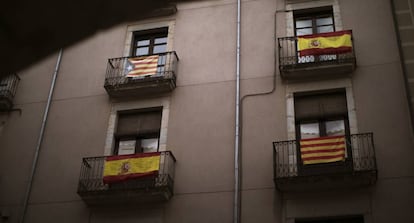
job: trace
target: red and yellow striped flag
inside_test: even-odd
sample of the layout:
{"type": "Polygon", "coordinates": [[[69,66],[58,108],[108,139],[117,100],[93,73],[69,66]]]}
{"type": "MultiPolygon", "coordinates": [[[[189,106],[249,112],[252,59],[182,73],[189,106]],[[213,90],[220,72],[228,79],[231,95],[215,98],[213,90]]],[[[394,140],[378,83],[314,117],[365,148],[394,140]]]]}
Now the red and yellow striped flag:
{"type": "Polygon", "coordinates": [[[345,140],[345,136],[329,136],[331,137],[326,137],[306,139],[300,140],[300,144],[301,156],[303,163],[304,164],[331,163],[329,162],[345,161],[345,147],[346,149],[345,140]]]}
{"type": "Polygon", "coordinates": [[[344,31],[333,32],[327,33],[314,34],[308,35],[298,36],[298,50],[300,56],[312,55],[335,54],[341,54],[345,53],[352,52],[352,30],[346,30],[344,31]]]}
{"type": "Polygon", "coordinates": [[[111,183],[124,181],[130,179],[138,178],[142,177],[147,176],[157,175],[159,170],[160,160],[160,152],[155,152],[151,153],[145,153],[129,155],[113,156],[107,157],[104,164],[103,183],[111,183]]]}
{"type": "Polygon", "coordinates": [[[129,58],[126,67],[126,76],[129,77],[134,77],[141,76],[152,75],[156,74],[157,70],[159,55],[152,55],[150,56],[145,56],[141,57],[129,58]]]}

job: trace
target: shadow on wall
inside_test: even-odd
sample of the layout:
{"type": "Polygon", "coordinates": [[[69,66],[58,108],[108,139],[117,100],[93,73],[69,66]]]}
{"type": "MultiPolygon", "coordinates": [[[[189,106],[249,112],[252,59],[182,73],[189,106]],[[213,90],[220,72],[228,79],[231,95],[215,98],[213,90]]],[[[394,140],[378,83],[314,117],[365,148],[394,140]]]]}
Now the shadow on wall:
{"type": "Polygon", "coordinates": [[[16,73],[47,56],[90,36],[100,30],[107,29],[119,23],[135,21],[146,18],[165,15],[170,15],[176,12],[175,6],[168,0],[125,0],[121,1],[115,0],[91,0],[87,1],[79,0],[66,0],[56,1],[48,0],[40,1],[19,0],[15,1],[8,1],[1,7],[0,18],[0,60],[3,65],[0,76],[6,75],[12,73],[16,73]]]}

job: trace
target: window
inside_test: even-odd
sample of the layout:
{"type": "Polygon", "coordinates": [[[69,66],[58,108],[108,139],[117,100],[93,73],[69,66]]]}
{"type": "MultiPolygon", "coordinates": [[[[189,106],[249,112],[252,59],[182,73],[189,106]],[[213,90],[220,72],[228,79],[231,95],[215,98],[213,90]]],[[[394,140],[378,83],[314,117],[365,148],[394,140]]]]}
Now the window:
{"type": "Polygon", "coordinates": [[[165,53],[167,49],[167,43],[168,29],[166,26],[165,28],[161,28],[148,30],[144,31],[138,31],[133,33],[132,56],[143,56],[156,54],[165,53]]]}
{"type": "Polygon", "coordinates": [[[168,26],[163,28],[159,28],[142,31],[137,31],[133,33],[132,53],[131,57],[139,57],[157,54],[159,56],[157,68],[157,74],[162,74],[165,70],[167,56],[166,52],[167,52],[168,26]]]}
{"type": "Polygon", "coordinates": [[[345,90],[336,90],[331,92],[327,92],[304,94],[295,94],[294,98],[295,108],[295,115],[297,134],[298,139],[304,139],[321,137],[326,136],[333,136],[349,134],[347,104],[345,90]]]}
{"type": "MultiPolygon", "coordinates": [[[[346,95],[345,89],[333,90],[316,92],[298,93],[294,95],[295,123],[298,154],[300,154],[300,149],[299,142],[303,139],[307,139],[331,136],[345,136],[345,140],[349,142],[350,131],[349,130],[348,113],[346,95]]],[[[352,157],[351,150],[347,144],[345,155],[345,162],[338,162],[326,163],[307,165],[306,167],[299,165],[299,170],[302,174],[311,173],[323,173],[335,170],[335,168],[331,168],[331,170],[327,170],[326,166],[333,165],[342,165],[342,168],[351,168],[352,157]]],[[[298,156],[298,163],[302,164],[303,163],[300,156],[298,156]]]]}
{"type": "Polygon", "coordinates": [[[162,108],[149,108],[151,109],[146,109],[127,111],[120,112],[118,118],[118,123],[115,135],[115,142],[114,155],[124,155],[137,153],[154,152],[158,151],[159,147],[159,141],[160,131],[162,112],[162,108]]]}
{"type": "MultiPolygon", "coordinates": [[[[315,8],[301,10],[297,10],[293,12],[294,20],[295,34],[296,36],[316,34],[321,33],[334,32],[335,30],[334,20],[332,7],[331,6],[327,7],[315,8]]],[[[298,63],[306,63],[313,62],[335,60],[337,55],[321,55],[316,57],[311,55],[312,56],[304,56],[298,57],[298,63]]]]}
{"type": "Polygon", "coordinates": [[[335,30],[332,7],[323,7],[321,8],[315,8],[303,10],[298,10],[294,11],[295,28],[295,32],[296,36],[313,34],[330,32],[334,32],[335,30]]]}

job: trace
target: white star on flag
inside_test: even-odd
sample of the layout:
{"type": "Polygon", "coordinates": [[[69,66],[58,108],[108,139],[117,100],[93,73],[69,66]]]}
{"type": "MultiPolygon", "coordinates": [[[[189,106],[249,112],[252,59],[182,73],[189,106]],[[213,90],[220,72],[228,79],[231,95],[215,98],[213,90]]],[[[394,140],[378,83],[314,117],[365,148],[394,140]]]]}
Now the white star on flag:
{"type": "Polygon", "coordinates": [[[158,63],[159,55],[150,55],[152,56],[147,56],[132,58],[128,58],[128,63],[126,69],[126,76],[129,77],[135,77],[142,76],[155,75],[157,72],[158,63]]]}

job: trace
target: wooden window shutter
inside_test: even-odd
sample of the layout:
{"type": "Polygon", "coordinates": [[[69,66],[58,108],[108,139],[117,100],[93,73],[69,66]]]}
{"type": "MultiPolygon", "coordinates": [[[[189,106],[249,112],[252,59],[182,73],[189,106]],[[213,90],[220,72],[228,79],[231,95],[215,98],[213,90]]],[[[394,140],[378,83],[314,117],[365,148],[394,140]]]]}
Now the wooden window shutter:
{"type": "Polygon", "coordinates": [[[162,113],[161,109],[156,111],[151,111],[139,112],[120,114],[118,120],[116,135],[139,135],[151,133],[155,133],[160,131],[162,113]]]}
{"type": "Polygon", "coordinates": [[[310,95],[306,95],[295,97],[295,119],[297,120],[312,119],[316,119],[330,116],[343,115],[347,116],[347,105],[346,96],[345,92],[333,92],[331,93],[318,94],[310,95]]]}

